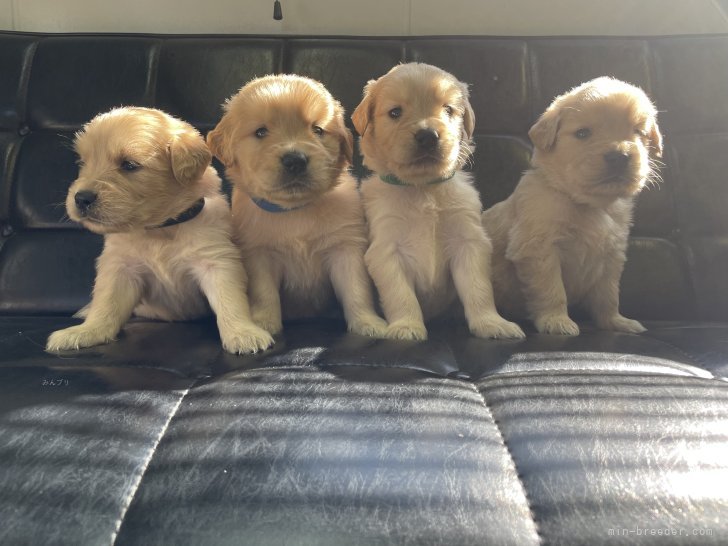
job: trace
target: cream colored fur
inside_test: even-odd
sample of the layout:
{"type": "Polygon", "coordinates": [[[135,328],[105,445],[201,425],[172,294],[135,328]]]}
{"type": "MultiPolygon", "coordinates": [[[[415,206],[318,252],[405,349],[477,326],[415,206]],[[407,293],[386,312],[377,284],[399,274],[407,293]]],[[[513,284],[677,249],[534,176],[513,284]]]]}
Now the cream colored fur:
{"type": "Polygon", "coordinates": [[[555,99],[529,133],[534,143],[533,168],[525,173],[512,195],[483,213],[482,220],[494,243],[493,280],[499,309],[515,317],[530,317],[540,333],[578,335],[579,327],[568,315],[567,304],[585,305],[599,328],[637,334],[646,330],[639,322],[625,318],[619,312],[619,282],[624,265],[635,197],[654,173],[650,155],[660,157],[662,150],[662,140],[656,121],[656,110],[642,90],[612,78],[599,78],[586,83],[555,99]],[[629,158],[624,174],[614,177],[605,161],[605,153],[617,152],[629,158]]]}
{"type": "Polygon", "coordinates": [[[412,63],[394,67],[389,73],[366,85],[364,99],[351,117],[360,136],[365,164],[379,175],[394,175],[407,186],[386,184],[376,174],[362,183],[362,193],[370,234],[370,244],[365,257],[368,269],[378,290],[385,315],[389,323],[388,337],[420,340],[428,337],[424,320],[441,312],[459,296],[471,331],[476,337],[519,338],[524,335],[520,327],[499,317],[494,304],[490,276],[491,244],[480,222],[481,205],[478,193],[467,174],[460,171],[470,152],[470,140],[474,126],[474,115],[469,103],[467,87],[449,74],[431,65],[412,63]],[[436,148],[424,158],[414,136],[422,129],[436,131],[439,139],[436,148]],[[436,183],[429,182],[454,174],[451,180],[436,183]]]}
{"type": "Polygon", "coordinates": [[[48,338],[47,349],[53,351],[77,349],[112,341],[131,315],[166,320],[185,320],[203,316],[214,310],[224,349],[234,353],[254,352],[269,347],[273,341],[269,334],[251,322],[246,293],[246,276],[238,250],[231,240],[230,214],[228,204],[220,192],[220,179],[209,164],[211,156],[201,136],[191,126],[159,111],[142,108],[120,108],[94,118],[76,137],[75,146],[81,160],[80,176],[70,187],[66,204],[69,217],[94,232],[104,234],[104,249],[97,262],[97,274],[91,303],[79,313],[86,318],[82,324],[55,332],[48,338]],[[161,228],[153,228],[185,211],[201,197],[205,199],[204,209],[188,222],[161,228]],[[75,204],[76,193],[84,190],[96,192],[98,199],[85,215],[75,204]],[[132,161],[139,167],[131,173],[120,168],[123,161],[132,161]]]}
{"type": "Polygon", "coordinates": [[[383,336],[387,325],[375,312],[371,284],[363,259],[367,243],[365,222],[355,180],[343,170],[352,158],[353,138],[344,124],[342,107],[319,82],[304,77],[283,75],[259,78],[249,83],[227,102],[225,115],[208,137],[208,146],[225,165],[227,174],[234,183],[232,210],[237,238],[249,268],[252,315],[256,323],[274,334],[282,329],[282,319],[316,315],[326,308],[335,294],[342,306],[349,330],[362,335],[383,336]],[[304,154],[308,162],[305,173],[296,176],[288,175],[282,164],[283,155],[292,152],[304,154]],[[251,198],[263,199],[289,210],[285,212],[269,212],[258,207],[251,198]]]}

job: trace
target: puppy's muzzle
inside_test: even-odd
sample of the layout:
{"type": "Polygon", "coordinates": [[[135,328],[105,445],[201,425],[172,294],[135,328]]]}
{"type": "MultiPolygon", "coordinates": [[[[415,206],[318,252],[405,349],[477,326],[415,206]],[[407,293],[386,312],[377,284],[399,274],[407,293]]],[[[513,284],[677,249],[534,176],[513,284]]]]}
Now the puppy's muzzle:
{"type": "Polygon", "coordinates": [[[81,216],[86,216],[93,205],[96,201],[98,195],[94,192],[89,190],[82,190],[75,193],[74,198],[75,205],[79,212],[81,216]]]}
{"type": "Polygon", "coordinates": [[[287,173],[294,176],[298,176],[306,172],[308,164],[308,157],[300,151],[293,151],[292,152],[288,152],[283,155],[280,160],[283,167],[287,173]]]}
{"type": "Polygon", "coordinates": [[[435,150],[439,142],[439,135],[436,130],[429,128],[417,130],[414,136],[416,142],[419,150],[425,152],[431,152],[435,150]]]}
{"type": "Polygon", "coordinates": [[[621,176],[626,172],[631,160],[631,155],[625,152],[615,151],[611,151],[603,155],[606,166],[607,174],[610,176],[621,176]]]}

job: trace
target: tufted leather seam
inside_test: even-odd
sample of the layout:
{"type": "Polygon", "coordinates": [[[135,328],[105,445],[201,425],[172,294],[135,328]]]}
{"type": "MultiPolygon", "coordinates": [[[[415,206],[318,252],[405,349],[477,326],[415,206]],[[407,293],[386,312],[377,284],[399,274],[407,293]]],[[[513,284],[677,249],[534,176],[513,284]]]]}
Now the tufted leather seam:
{"type": "Polygon", "coordinates": [[[271,370],[292,369],[319,369],[342,368],[374,368],[406,370],[443,378],[452,378],[452,374],[459,371],[455,369],[448,373],[445,373],[423,367],[393,364],[354,363],[328,363],[312,362],[314,363],[303,364],[298,366],[284,365],[263,365],[240,369],[246,372],[251,371],[271,370]]]}
{"type": "Polygon", "coordinates": [[[130,491],[121,507],[121,512],[111,536],[110,544],[113,546],[115,544],[129,508],[141,484],[142,480],[155,453],[172,420],[177,413],[180,407],[182,402],[186,396],[199,380],[194,380],[187,388],[183,390],[176,404],[172,409],[168,418],[161,429],[135,480],[130,491]]]}
{"type": "Polygon", "coordinates": [[[21,124],[27,125],[29,120],[28,101],[31,74],[34,66],[34,62],[39,43],[45,38],[40,38],[31,45],[27,53],[27,58],[24,63],[19,83],[17,101],[17,107],[21,124]]]}
{"type": "Polygon", "coordinates": [[[513,469],[524,496],[537,540],[540,545],[543,542],[539,531],[539,527],[534,514],[530,498],[524,482],[520,474],[514,457],[507,443],[495,416],[487,402],[484,394],[474,383],[468,382],[468,383],[479,397],[492,420],[496,430],[499,439],[506,453],[512,464],[513,469]]]}
{"type": "MultiPolygon", "coordinates": [[[[29,82],[35,56],[40,39],[30,44],[22,62],[22,66],[15,97],[15,106],[18,116],[19,125],[15,131],[28,124],[28,110],[27,106],[29,82]]],[[[0,220],[6,220],[9,226],[10,214],[10,206],[11,196],[14,186],[13,175],[16,169],[15,164],[24,136],[13,144],[11,149],[9,150],[10,156],[6,167],[6,171],[0,179],[2,186],[0,196],[0,220]]],[[[0,250],[6,239],[0,236],[0,250]]]]}
{"type": "Polygon", "coordinates": [[[154,106],[156,105],[157,89],[157,85],[159,74],[159,69],[161,53],[163,43],[162,39],[150,44],[148,51],[149,62],[144,100],[148,102],[148,104],[154,106]]]}
{"type": "Polygon", "coordinates": [[[317,363],[316,366],[322,368],[350,367],[373,368],[382,368],[401,369],[419,372],[440,377],[450,377],[450,374],[444,374],[435,370],[422,367],[410,366],[406,365],[388,364],[356,363],[334,363],[330,364],[322,363],[317,363]]]}

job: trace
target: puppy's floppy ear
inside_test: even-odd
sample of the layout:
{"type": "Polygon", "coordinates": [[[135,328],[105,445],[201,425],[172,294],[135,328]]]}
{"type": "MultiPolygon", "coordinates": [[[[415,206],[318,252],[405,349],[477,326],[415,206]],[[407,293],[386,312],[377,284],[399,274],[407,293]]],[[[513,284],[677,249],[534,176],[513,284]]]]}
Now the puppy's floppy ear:
{"type": "Polygon", "coordinates": [[[186,184],[194,182],[199,179],[210,164],[212,157],[211,153],[201,135],[194,129],[191,128],[173,136],[169,146],[169,150],[172,168],[175,178],[182,184],[186,184]]]}
{"type": "Polygon", "coordinates": [[[346,127],[344,119],[344,110],[340,103],[336,101],[334,109],[334,117],[333,121],[334,131],[339,138],[340,142],[340,154],[349,164],[353,163],[353,136],[350,130],[346,127]]]}
{"type": "Polygon", "coordinates": [[[464,107],[463,124],[464,140],[470,140],[473,136],[475,124],[475,114],[469,100],[469,94],[467,85],[461,82],[460,84],[463,91],[463,101],[464,107]]]}
{"type": "Polygon", "coordinates": [[[663,139],[660,131],[657,124],[656,120],[653,120],[652,128],[648,134],[648,136],[650,143],[650,150],[653,155],[658,158],[662,158],[663,148],[663,139]]]}
{"type": "Polygon", "coordinates": [[[341,135],[341,154],[345,157],[349,164],[353,163],[354,150],[353,147],[353,137],[352,133],[349,129],[344,126],[341,135]]]}
{"type": "Polygon", "coordinates": [[[366,131],[371,118],[373,116],[374,102],[374,86],[377,80],[370,80],[366,85],[364,89],[364,95],[362,100],[353,113],[351,119],[358,134],[363,137],[366,131]]]}
{"type": "Polygon", "coordinates": [[[207,146],[213,155],[221,161],[226,168],[234,164],[234,159],[231,146],[231,139],[227,121],[224,117],[214,129],[207,134],[206,140],[207,146]]]}
{"type": "Polygon", "coordinates": [[[528,133],[531,140],[536,147],[541,150],[547,151],[551,149],[555,143],[560,121],[560,113],[558,108],[550,107],[544,112],[536,123],[531,128],[528,133]]]}

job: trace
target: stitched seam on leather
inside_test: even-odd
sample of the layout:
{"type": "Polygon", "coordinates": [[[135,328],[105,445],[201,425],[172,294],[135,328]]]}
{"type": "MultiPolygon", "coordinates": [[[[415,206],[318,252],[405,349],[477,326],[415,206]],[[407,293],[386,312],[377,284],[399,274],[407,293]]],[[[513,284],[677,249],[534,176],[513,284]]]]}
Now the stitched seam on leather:
{"type": "Polygon", "coordinates": [[[112,534],[110,544],[115,544],[124,521],[129,508],[141,484],[143,478],[161,440],[165,434],[172,420],[177,413],[183,400],[199,380],[195,380],[192,384],[183,391],[176,405],[173,407],[167,420],[162,427],[136,478],[134,483],[121,508],[121,512],[112,534]]]}
{"type": "Polygon", "coordinates": [[[500,441],[503,446],[506,453],[512,464],[513,470],[523,493],[524,498],[526,502],[538,543],[542,544],[542,539],[539,531],[539,527],[534,514],[529,496],[524,482],[518,470],[517,464],[501,430],[498,421],[487,402],[484,393],[473,383],[469,383],[482,401],[483,405],[490,416],[496,429],[497,434],[500,441]]]}

